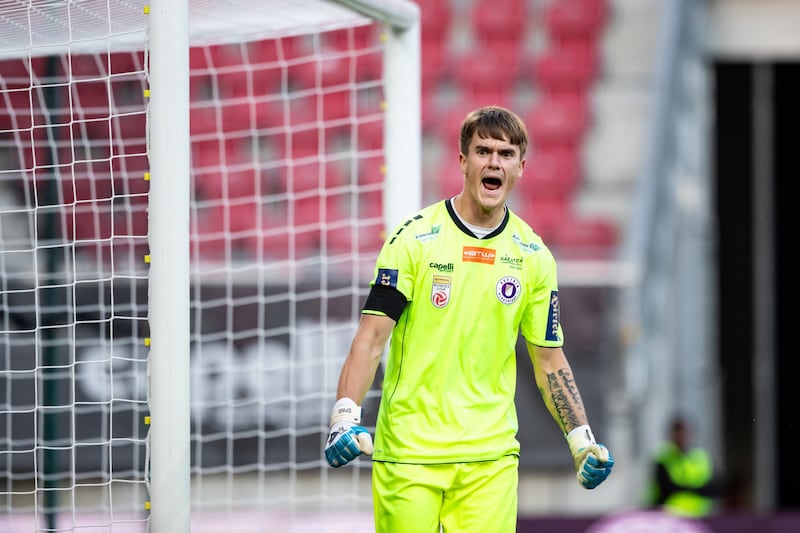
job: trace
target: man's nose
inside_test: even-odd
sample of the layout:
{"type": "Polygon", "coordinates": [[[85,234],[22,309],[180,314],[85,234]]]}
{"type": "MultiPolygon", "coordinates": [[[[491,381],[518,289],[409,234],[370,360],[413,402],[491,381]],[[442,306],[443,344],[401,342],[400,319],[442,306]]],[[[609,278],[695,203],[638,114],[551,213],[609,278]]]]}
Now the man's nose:
{"type": "Polygon", "coordinates": [[[500,157],[498,153],[496,152],[491,152],[489,159],[489,163],[491,167],[496,168],[500,168],[500,157]]]}

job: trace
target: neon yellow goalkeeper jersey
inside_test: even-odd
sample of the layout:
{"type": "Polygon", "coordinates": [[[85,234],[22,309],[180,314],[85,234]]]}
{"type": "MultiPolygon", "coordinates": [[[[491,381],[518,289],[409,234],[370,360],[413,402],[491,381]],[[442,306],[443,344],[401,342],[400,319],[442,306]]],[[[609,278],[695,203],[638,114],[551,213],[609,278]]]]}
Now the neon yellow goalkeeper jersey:
{"type": "Polygon", "coordinates": [[[394,328],[390,344],[376,429],[374,460],[422,464],[481,461],[519,453],[518,424],[514,400],[516,384],[516,345],[520,331],[531,344],[556,347],[564,343],[560,324],[555,260],[538,235],[520,218],[508,210],[501,226],[482,240],[474,236],[460,221],[448,201],[443,201],[424,209],[401,225],[385,242],[377,260],[373,284],[395,287],[408,301],[394,328]]]}

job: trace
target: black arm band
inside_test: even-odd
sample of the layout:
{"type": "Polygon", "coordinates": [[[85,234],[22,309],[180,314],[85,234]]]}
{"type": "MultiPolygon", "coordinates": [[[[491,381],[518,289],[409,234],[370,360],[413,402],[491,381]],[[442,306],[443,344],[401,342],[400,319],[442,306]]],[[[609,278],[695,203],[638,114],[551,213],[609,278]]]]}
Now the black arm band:
{"type": "Polygon", "coordinates": [[[367,298],[363,308],[364,311],[372,311],[382,313],[391,318],[397,322],[401,315],[407,304],[407,300],[401,292],[394,288],[381,285],[373,285],[367,298]]]}

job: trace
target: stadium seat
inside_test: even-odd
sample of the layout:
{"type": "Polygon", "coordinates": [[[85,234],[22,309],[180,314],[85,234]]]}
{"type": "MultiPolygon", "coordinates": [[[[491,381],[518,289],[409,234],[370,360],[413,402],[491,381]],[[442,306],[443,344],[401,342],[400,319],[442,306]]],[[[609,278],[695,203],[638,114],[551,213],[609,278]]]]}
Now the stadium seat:
{"type": "Polygon", "coordinates": [[[450,74],[449,48],[447,42],[437,38],[428,38],[421,41],[421,75],[422,89],[424,94],[432,94],[436,89],[438,84],[450,74]]]}
{"type": "Polygon", "coordinates": [[[0,60],[0,70],[3,74],[0,87],[7,90],[12,89],[24,89],[30,86],[31,76],[38,78],[44,75],[46,71],[48,58],[44,57],[34,57],[29,59],[4,59],[0,60]]]}
{"type": "Polygon", "coordinates": [[[360,158],[358,162],[358,185],[374,185],[382,183],[385,179],[385,174],[386,170],[384,156],[381,154],[376,156],[360,158]]]}
{"type": "Polygon", "coordinates": [[[589,123],[587,95],[581,94],[571,94],[567,95],[547,95],[537,102],[527,121],[533,143],[538,146],[553,145],[566,145],[574,148],[582,142],[589,123]]]}
{"type": "Polygon", "coordinates": [[[245,47],[237,43],[229,43],[224,44],[217,44],[208,46],[208,53],[206,56],[208,62],[207,65],[216,69],[233,68],[237,68],[246,63],[245,51],[245,47]]]}
{"type": "Polygon", "coordinates": [[[358,147],[363,150],[380,150],[383,146],[384,124],[382,120],[362,120],[357,124],[356,129],[358,147]]]}
{"type": "Polygon", "coordinates": [[[475,0],[472,6],[470,14],[471,29],[474,40],[479,43],[486,43],[497,40],[506,41],[514,41],[520,44],[524,39],[529,19],[526,0],[475,0]]]}
{"type": "Polygon", "coordinates": [[[437,40],[445,41],[449,38],[451,27],[450,23],[452,14],[449,0],[415,0],[420,7],[421,21],[420,19],[422,40],[436,39],[437,40]]]}
{"type": "Polygon", "coordinates": [[[580,169],[579,152],[573,148],[556,146],[549,148],[545,147],[533,150],[528,154],[525,169],[522,177],[517,183],[518,194],[531,198],[535,201],[541,200],[568,203],[572,198],[580,182],[580,169]]]}
{"type": "Polygon", "coordinates": [[[109,95],[109,86],[106,80],[87,79],[87,80],[70,83],[73,110],[83,117],[90,118],[109,116],[111,109],[111,105],[109,95]]]}
{"type": "Polygon", "coordinates": [[[252,106],[250,100],[237,99],[233,100],[224,100],[219,103],[218,125],[217,131],[228,133],[241,133],[248,132],[254,129],[256,124],[255,119],[255,111],[252,106]]]}
{"type": "Polygon", "coordinates": [[[78,240],[91,240],[110,239],[112,235],[112,201],[111,198],[87,201],[79,201],[72,205],[63,206],[62,220],[64,232],[64,237],[67,241],[78,240]]]}
{"type": "Polygon", "coordinates": [[[149,223],[147,209],[148,205],[148,201],[147,197],[143,195],[123,198],[114,200],[113,212],[114,222],[114,236],[147,236],[149,223]]]}
{"type": "Polygon", "coordinates": [[[613,252],[618,242],[618,232],[612,221],[601,218],[591,218],[567,217],[555,229],[553,240],[554,246],[557,246],[561,254],[573,257],[591,258],[604,257],[613,252]]]}
{"type": "Polygon", "coordinates": [[[264,190],[261,173],[252,161],[250,141],[240,139],[221,145],[215,141],[196,144],[192,164],[194,175],[194,189],[201,199],[213,200],[222,199],[233,199],[254,196],[264,190]]]}
{"type": "Polygon", "coordinates": [[[276,39],[265,39],[251,42],[247,46],[247,51],[250,61],[255,64],[266,65],[273,65],[290,60],[299,56],[305,49],[304,36],[287,36],[276,39]]]}
{"type": "Polygon", "coordinates": [[[380,25],[376,23],[349,28],[333,30],[323,33],[321,39],[324,46],[335,48],[339,50],[348,50],[360,48],[364,48],[377,45],[379,41],[380,25]]]}
{"type": "Polygon", "coordinates": [[[596,41],[607,17],[607,0],[553,0],[547,9],[546,18],[547,27],[550,38],[556,41],[596,41]]]}
{"type": "Polygon", "coordinates": [[[550,93],[559,92],[585,92],[595,80],[598,74],[598,51],[595,43],[580,41],[568,42],[551,44],[549,48],[535,60],[533,68],[534,80],[541,89],[550,93]]]}
{"type": "Polygon", "coordinates": [[[322,105],[321,112],[321,119],[324,121],[332,121],[346,119],[351,115],[352,105],[351,106],[352,89],[347,87],[340,87],[338,88],[324,88],[322,93],[319,97],[322,105]]]}
{"type": "Polygon", "coordinates": [[[142,71],[144,70],[144,52],[114,52],[110,54],[109,60],[111,68],[111,74],[127,73],[131,72],[142,71]]]}
{"type": "MultiPolygon", "coordinates": [[[[98,54],[77,54],[70,56],[62,56],[61,63],[65,73],[70,72],[70,80],[80,80],[92,78],[96,80],[100,78],[108,75],[108,63],[109,59],[107,54],[100,53],[98,54]]],[[[130,73],[130,70],[125,71],[130,73]]]]}
{"type": "Polygon", "coordinates": [[[225,237],[226,227],[226,208],[222,205],[216,203],[196,209],[192,214],[192,219],[190,223],[190,246],[192,258],[196,260],[219,260],[224,259],[227,249],[227,241],[225,237]]]}
{"type": "Polygon", "coordinates": [[[474,44],[455,59],[455,68],[453,75],[456,82],[460,84],[462,88],[479,88],[490,87],[496,90],[512,90],[522,71],[522,49],[517,41],[509,40],[498,40],[489,45],[474,44]]]}
{"type": "Polygon", "coordinates": [[[349,195],[342,195],[336,206],[331,208],[331,212],[337,214],[328,218],[328,223],[324,229],[325,243],[334,254],[355,252],[360,254],[370,252],[377,252],[383,244],[384,234],[383,207],[382,190],[376,189],[362,192],[354,199],[349,195]],[[358,207],[354,214],[351,203],[355,200],[358,207]]]}
{"type": "Polygon", "coordinates": [[[381,79],[383,71],[383,53],[381,49],[371,51],[362,51],[354,56],[355,66],[355,83],[361,83],[381,79]]]}
{"type": "Polygon", "coordinates": [[[518,201],[516,209],[515,209],[537,234],[541,236],[548,245],[555,239],[558,226],[563,223],[569,212],[569,207],[567,203],[561,201],[526,197],[515,199],[518,201]]]}

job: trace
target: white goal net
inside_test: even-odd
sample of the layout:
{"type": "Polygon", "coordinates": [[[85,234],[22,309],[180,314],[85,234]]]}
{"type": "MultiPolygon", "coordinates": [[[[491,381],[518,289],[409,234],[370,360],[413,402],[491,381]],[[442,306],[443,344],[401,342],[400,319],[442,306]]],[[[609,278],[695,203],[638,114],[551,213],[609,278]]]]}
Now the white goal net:
{"type": "MultiPolygon", "coordinates": [[[[0,15],[0,339],[0,531],[187,531],[180,517],[191,516],[191,531],[371,531],[369,461],[361,460],[341,471],[328,468],[321,453],[340,366],[352,336],[385,228],[419,203],[419,106],[413,96],[418,79],[417,10],[404,1],[263,0],[191,1],[188,6],[188,71],[176,65],[174,79],[188,84],[189,148],[188,246],[186,330],[155,307],[174,300],[169,279],[155,279],[163,241],[154,240],[154,221],[180,224],[182,198],[154,200],[158,184],[174,178],[154,172],[154,152],[170,154],[169,111],[151,104],[169,78],[153,76],[153,56],[169,36],[152,36],[151,19],[162,3],[136,0],[17,0],[0,15]],[[152,357],[166,328],[171,342],[185,343],[189,362],[180,375],[165,376],[152,357]],[[191,435],[170,434],[154,413],[187,413],[191,435]],[[188,441],[190,460],[183,471],[179,448],[188,441]],[[155,405],[163,397],[180,399],[173,405],[155,405]],[[187,391],[162,391],[187,381],[187,391]]],[[[377,388],[364,404],[375,416],[377,388]]]]}

